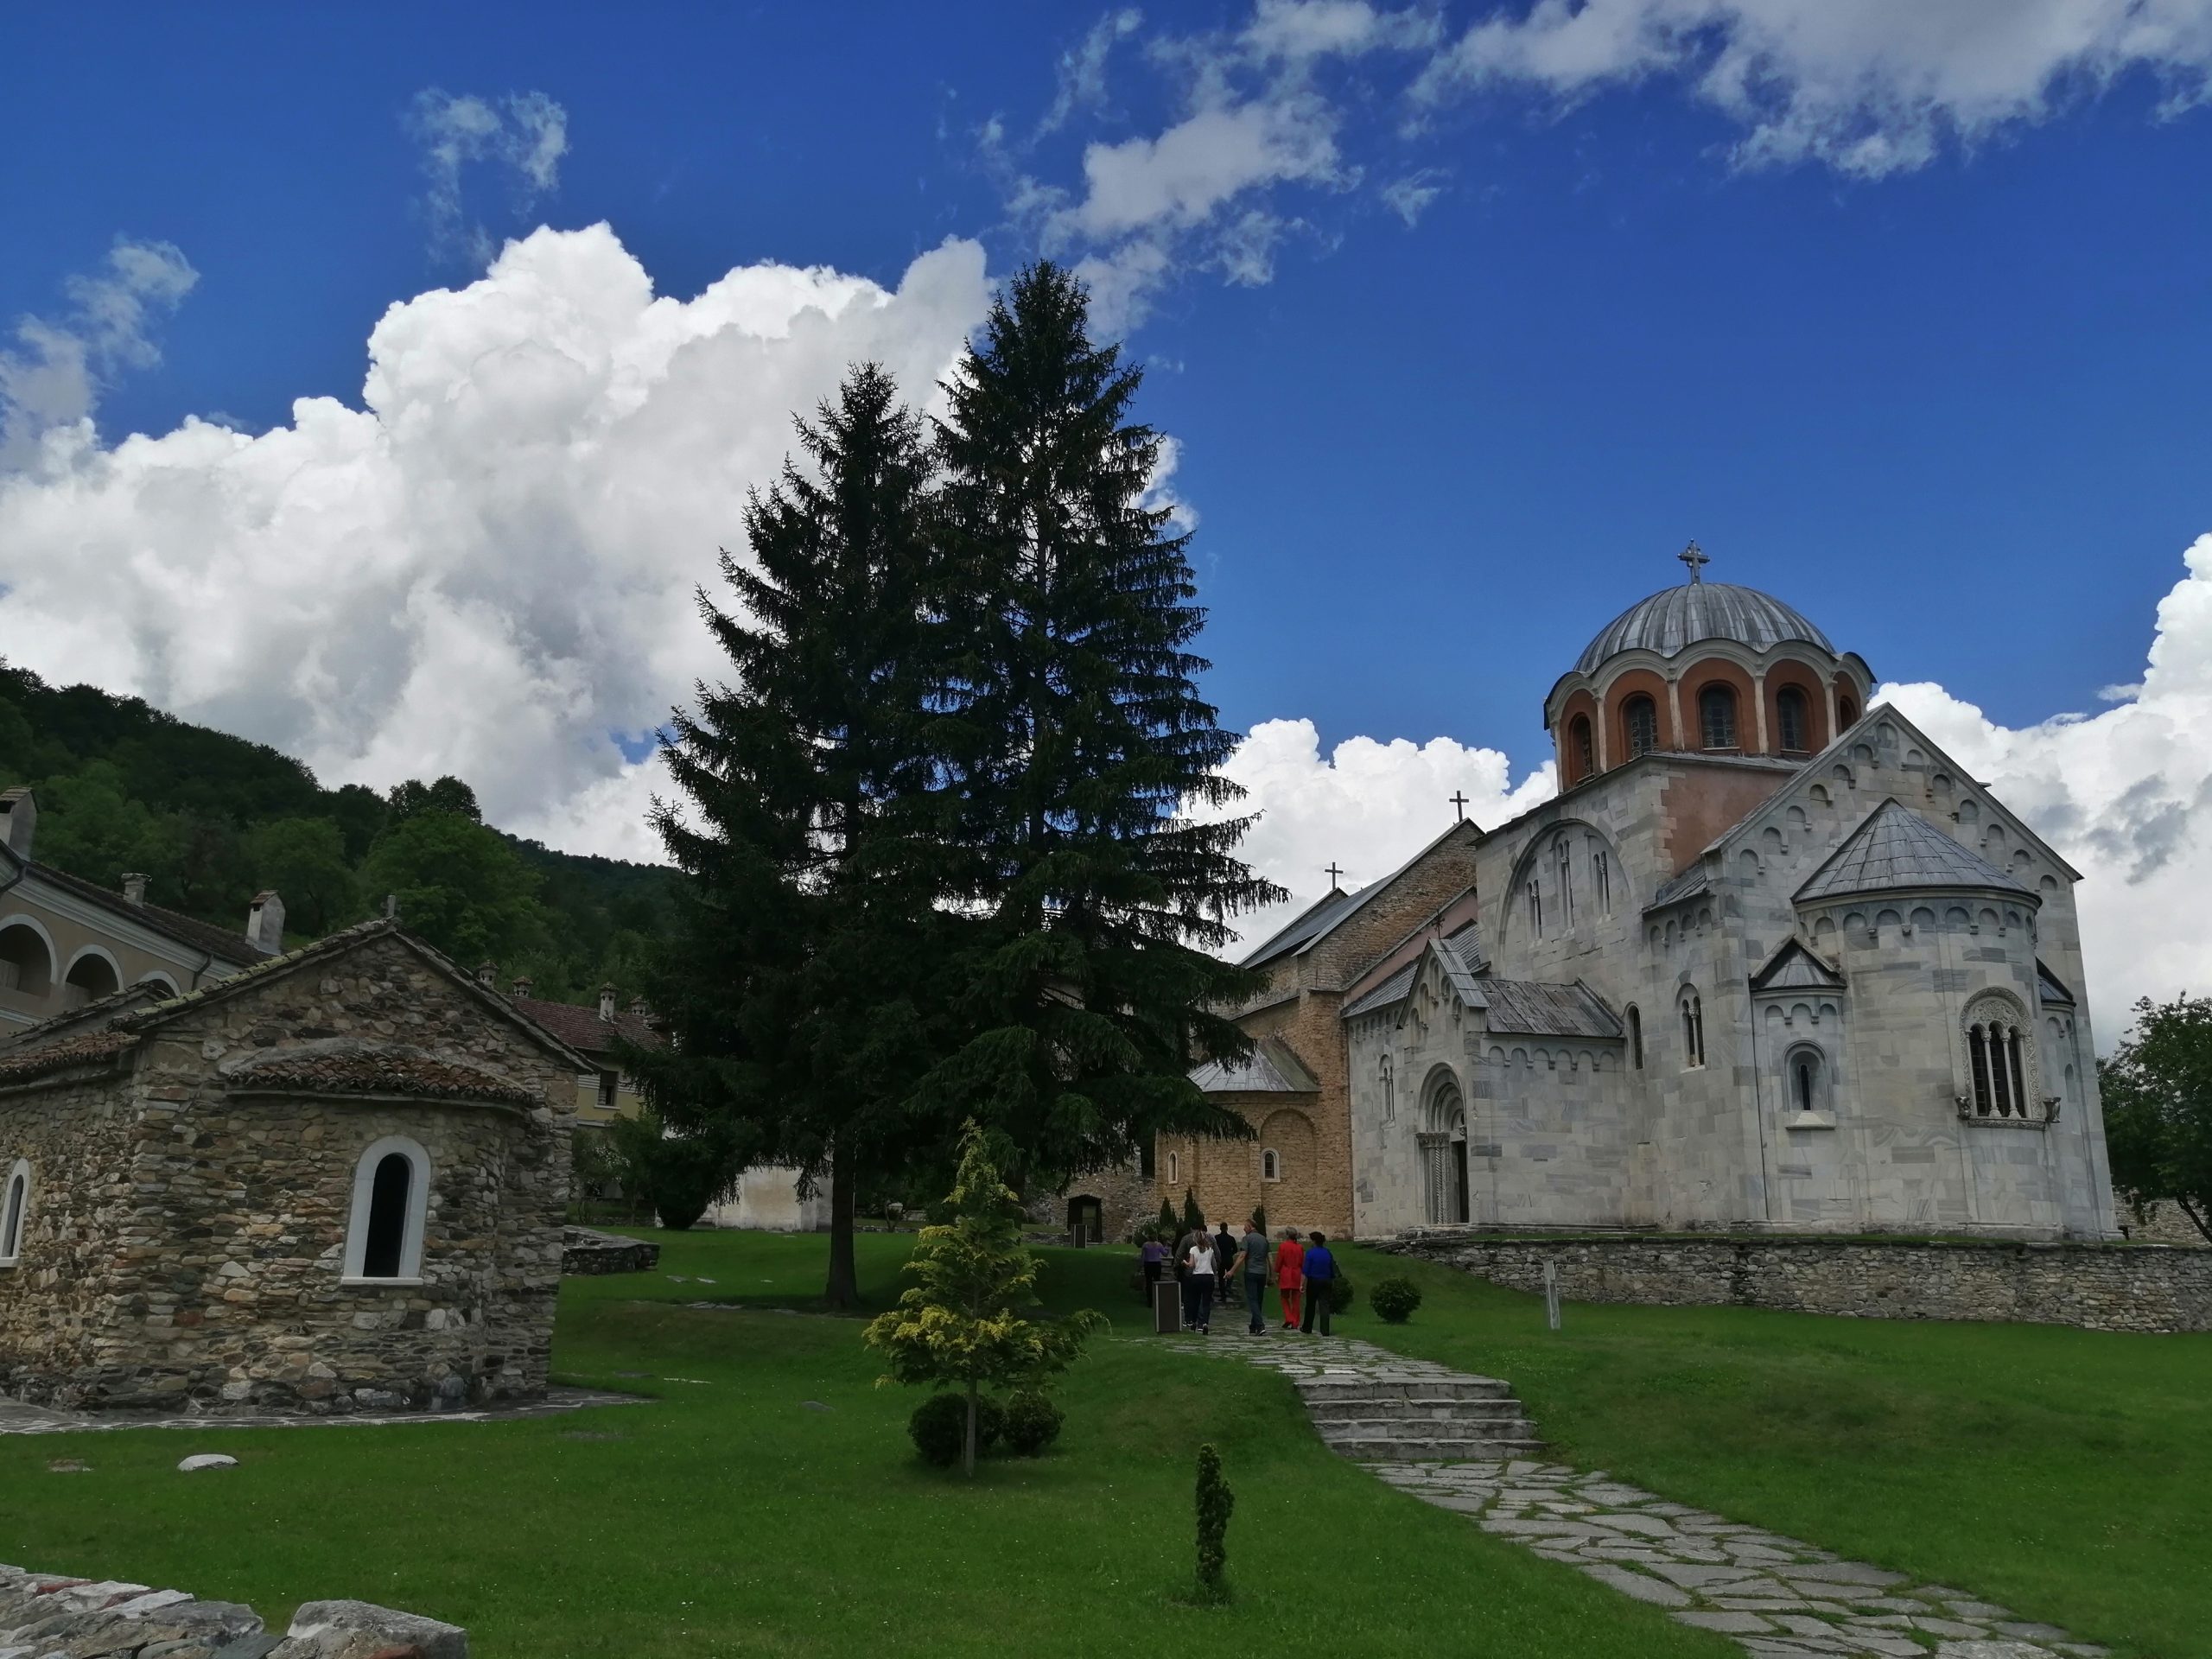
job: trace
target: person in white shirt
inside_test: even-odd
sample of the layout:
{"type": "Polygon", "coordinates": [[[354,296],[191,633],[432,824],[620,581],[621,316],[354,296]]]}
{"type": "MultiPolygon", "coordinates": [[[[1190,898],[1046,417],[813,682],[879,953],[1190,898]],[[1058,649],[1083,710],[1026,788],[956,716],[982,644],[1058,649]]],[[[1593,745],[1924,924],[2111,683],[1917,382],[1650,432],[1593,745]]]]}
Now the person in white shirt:
{"type": "Polygon", "coordinates": [[[1201,1228],[1190,1242],[1185,1262],[1190,1275],[1192,1312],[1191,1325],[1201,1334],[1210,1334],[1210,1319],[1216,1287],[1217,1254],[1214,1242],[1201,1228]]]}

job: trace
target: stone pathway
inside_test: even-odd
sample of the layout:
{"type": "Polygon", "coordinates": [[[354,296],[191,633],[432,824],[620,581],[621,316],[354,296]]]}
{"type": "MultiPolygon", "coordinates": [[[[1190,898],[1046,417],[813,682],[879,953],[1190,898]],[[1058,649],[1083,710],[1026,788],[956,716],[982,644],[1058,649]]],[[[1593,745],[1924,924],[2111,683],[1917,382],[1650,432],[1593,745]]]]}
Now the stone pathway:
{"type": "MultiPolygon", "coordinates": [[[[272,1427],[406,1425],[435,1422],[474,1422],[509,1421],[555,1415],[593,1407],[651,1403],[646,1396],[603,1390],[556,1387],[541,1401],[502,1407],[438,1412],[368,1410],[321,1414],[216,1412],[163,1415],[124,1411],[89,1413],[62,1410],[0,1398],[0,1436],[144,1428],[185,1428],[203,1431],[272,1427]]],[[[677,1382],[692,1379],[665,1378],[677,1382]]]]}
{"type": "Polygon", "coordinates": [[[1176,1340],[1177,1351],[1225,1357],[1273,1369],[1294,1379],[1325,1442],[1396,1487],[1545,1557],[1568,1564],[1618,1592],[1669,1610],[1679,1622],[1729,1635],[1758,1659],[1834,1659],[1838,1655],[1891,1659],[2102,1659],[2106,1649],[2070,1640],[2064,1630],[2027,1621],[1961,1590],[1927,1584],[1643,1491],[1599,1471],[1582,1471],[1529,1455],[1541,1445],[1508,1385],[1337,1337],[1176,1340]]]}

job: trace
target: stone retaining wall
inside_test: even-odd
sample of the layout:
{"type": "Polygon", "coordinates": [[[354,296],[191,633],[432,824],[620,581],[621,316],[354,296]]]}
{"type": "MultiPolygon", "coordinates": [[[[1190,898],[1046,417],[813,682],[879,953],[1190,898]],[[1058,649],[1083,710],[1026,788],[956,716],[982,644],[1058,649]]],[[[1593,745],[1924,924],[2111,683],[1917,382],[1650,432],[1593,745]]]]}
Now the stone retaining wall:
{"type": "Polygon", "coordinates": [[[565,1275],[592,1275],[650,1271],[657,1268],[660,1254],[660,1245],[571,1224],[564,1229],[561,1272],[565,1275]]]}
{"type": "Polygon", "coordinates": [[[467,1636],[460,1627],[356,1601],[311,1602],[300,1606],[285,1636],[269,1635],[254,1610],[238,1603],[202,1601],[183,1592],[114,1580],[89,1580],[0,1565],[0,1655],[99,1655],[101,1659],[467,1659],[467,1636]]]}
{"type": "Polygon", "coordinates": [[[1745,1306],[1840,1316],[2050,1323],[2096,1330],[2158,1333],[2212,1331],[2212,1252],[2144,1246],[1965,1241],[1878,1241],[1782,1237],[1578,1236],[1506,1238],[1439,1230],[1374,1243],[1374,1249],[1428,1258],[1518,1290],[1541,1291],[1545,1263],[1557,1262],[1561,1295],[1573,1300],[1670,1306],[1745,1306]]]}

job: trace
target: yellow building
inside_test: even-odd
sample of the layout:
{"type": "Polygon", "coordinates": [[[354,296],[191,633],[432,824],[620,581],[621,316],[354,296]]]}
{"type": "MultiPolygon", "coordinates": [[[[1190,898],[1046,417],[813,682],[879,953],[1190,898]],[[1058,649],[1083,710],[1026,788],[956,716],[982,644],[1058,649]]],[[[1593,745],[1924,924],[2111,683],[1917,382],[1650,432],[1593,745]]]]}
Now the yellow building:
{"type": "MultiPolygon", "coordinates": [[[[612,1049],[618,1039],[656,1047],[664,1040],[650,1024],[643,1001],[635,999],[626,1009],[618,1008],[616,988],[611,982],[601,987],[596,1008],[537,999],[531,995],[532,982],[520,976],[512,982],[508,999],[514,1007],[591,1062],[591,1069],[577,1075],[577,1115],[579,1126],[603,1126],[620,1117],[634,1117],[643,1109],[644,1101],[612,1049]]],[[[494,982],[497,969],[488,962],[477,969],[479,980],[488,985],[494,982]]]]}
{"type": "Polygon", "coordinates": [[[126,874],[123,892],[114,892],[34,861],[36,804],[30,789],[19,787],[0,793],[0,1036],[130,987],[147,986],[162,997],[188,993],[264,961],[283,950],[283,906],[274,892],[255,895],[242,932],[218,927],[147,901],[145,876],[126,874]]]}

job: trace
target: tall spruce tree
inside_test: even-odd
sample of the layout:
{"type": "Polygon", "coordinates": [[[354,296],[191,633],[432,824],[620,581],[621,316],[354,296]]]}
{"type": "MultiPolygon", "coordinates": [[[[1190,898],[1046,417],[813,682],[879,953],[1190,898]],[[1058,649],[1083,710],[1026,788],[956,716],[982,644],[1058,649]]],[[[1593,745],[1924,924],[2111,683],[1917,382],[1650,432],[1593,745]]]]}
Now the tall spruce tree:
{"type": "Polygon", "coordinates": [[[1237,1116],[1211,1104],[1185,1075],[1197,1061],[1243,1055],[1249,1043],[1218,1008],[1250,988],[1251,976],[1211,953],[1231,942],[1230,917],[1286,896],[1235,856],[1251,818],[1214,816],[1243,795],[1218,770],[1236,745],[1194,683],[1208,664],[1188,649],[1204,624],[1183,536],[1150,495],[1163,440],[1131,414],[1141,376],[1088,336],[1086,291],[1066,270],[1042,263],[1018,275],[944,387],[950,410],[937,426],[948,587],[939,606],[950,666],[938,696],[957,737],[948,750],[958,809],[959,911],[970,930],[954,973],[960,1040],[919,1091],[946,1122],[976,1115],[1016,1149],[1015,1173],[1027,1191],[1122,1158],[1160,1131],[1249,1134],[1237,1116]]]}
{"type": "Polygon", "coordinates": [[[928,692],[929,454],[889,375],[872,364],[851,371],[836,399],[797,428],[807,465],[788,461],[775,485],[747,499],[748,564],[723,553],[721,570],[738,603],[725,612],[702,590],[701,611],[734,671],[729,683],[697,688],[697,708],[677,712],[663,751],[689,809],[657,804],[653,824],[687,879],[678,926],[651,978],[650,993],[673,1039],[666,1048],[630,1055],[650,1098],[677,1130],[719,1138],[734,1160],[791,1164],[830,1186],[832,1224],[827,1298],[834,1306],[853,1304],[855,1191],[864,1174],[895,1166],[912,1132],[903,1104],[927,1060],[943,872],[928,692]]]}

